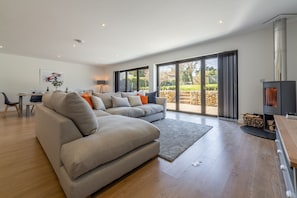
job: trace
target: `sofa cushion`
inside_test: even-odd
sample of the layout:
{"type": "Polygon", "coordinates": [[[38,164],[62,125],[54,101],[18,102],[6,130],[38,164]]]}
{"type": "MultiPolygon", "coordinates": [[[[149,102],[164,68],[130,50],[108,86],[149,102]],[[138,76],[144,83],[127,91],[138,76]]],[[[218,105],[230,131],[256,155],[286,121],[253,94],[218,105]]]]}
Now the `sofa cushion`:
{"type": "Polygon", "coordinates": [[[113,107],[112,106],[112,101],[111,96],[120,97],[121,97],[121,93],[119,92],[115,93],[94,93],[94,95],[100,97],[102,100],[104,104],[106,109],[109,108],[113,107]]]}
{"type": "Polygon", "coordinates": [[[51,105],[53,110],[56,111],[57,107],[58,104],[62,103],[66,95],[66,93],[62,91],[55,91],[52,93],[49,103],[50,101],[50,105],[51,105]]]}
{"type": "Polygon", "coordinates": [[[146,121],[140,119],[121,116],[104,116],[98,118],[100,129],[99,131],[89,136],[81,138],[63,145],[61,149],[61,159],[66,170],[71,178],[75,179],[93,169],[101,165],[112,161],[141,146],[153,141],[159,137],[159,129],[152,124],[146,121]]]}
{"type": "Polygon", "coordinates": [[[121,92],[121,97],[135,96],[137,95],[137,92],[121,92]]]}
{"type": "Polygon", "coordinates": [[[51,103],[51,99],[53,92],[48,92],[50,91],[46,92],[43,94],[42,101],[42,103],[47,107],[51,109],[53,109],[53,107],[51,103]]]}
{"type": "Polygon", "coordinates": [[[124,98],[120,97],[111,96],[112,102],[112,106],[113,108],[118,107],[130,107],[130,102],[129,104],[128,98],[124,98]]]}
{"type": "Polygon", "coordinates": [[[156,91],[154,92],[147,93],[144,95],[148,96],[148,103],[156,103],[156,99],[157,93],[156,91]]]}
{"type": "Polygon", "coordinates": [[[60,90],[55,90],[57,91],[50,91],[43,94],[42,101],[45,106],[53,110],[55,110],[54,107],[55,104],[63,98],[64,98],[65,94],[66,93],[60,90]]]}
{"type": "Polygon", "coordinates": [[[144,110],[134,107],[118,107],[114,108],[110,108],[105,111],[113,115],[121,115],[130,117],[134,117],[135,118],[145,116],[145,114],[144,110]]]}
{"type": "Polygon", "coordinates": [[[128,98],[129,102],[132,107],[137,106],[143,105],[142,104],[140,97],[141,96],[128,96],[128,98]]]}
{"type": "Polygon", "coordinates": [[[97,118],[98,117],[103,116],[107,116],[111,115],[111,114],[102,110],[97,110],[95,109],[93,110],[97,118]]]}
{"type": "Polygon", "coordinates": [[[78,128],[83,135],[89,135],[97,131],[98,127],[99,127],[95,114],[88,103],[77,93],[73,92],[67,94],[63,92],[54,92],[51,99],[52,100],[54,101],[53,106],[54,110],[68,118],[72,120],[78,128]]]}
{"type": "Polygon", "coordinates": [[[91,108],[95,108],[94,107],[93,103],[91,99],[91,95],[88,93],[84,93],[80,96],[87,101],[85,102],[89,102],[87,103],[89,104],[91,108]]]}
{"type": "Polygon", "coordinates": [[[135,107],[136,108],[142,109],[145,113],[145,115],[149,115],[161,112],[165,109],[164,108],[162,105],[149,103],[149,104],[144,105],[135,107]]]}
{"type": "Polygon", "coordinates": [[[147,96],[140,94],[136,94],[140,97],[142,104],[148,104],[148,96],[147,96]]]}
{"type": "Polygon", "coordinates": [[[101,98],[93,95],[92,94],[91,98],[94,108],[94,109],[99,110],[106,110],[105,106],[101,98]]]}

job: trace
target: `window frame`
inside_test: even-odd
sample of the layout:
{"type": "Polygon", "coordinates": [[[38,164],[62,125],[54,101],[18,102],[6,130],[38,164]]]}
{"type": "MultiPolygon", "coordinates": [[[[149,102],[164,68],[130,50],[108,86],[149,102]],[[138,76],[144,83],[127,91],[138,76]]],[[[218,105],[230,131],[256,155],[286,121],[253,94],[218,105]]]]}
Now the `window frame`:
{"type": "MultiPolygon", "coordinates": [[[[115,92],[121,91],[124,92],[131,92],[136,91],[138,92],[140,87],[139,84],[140,77],[139,76],[139,71],[142,70],[147,69],[149,72],[149,66],[143,66],[145,67],[141,67],[129,69],[125,70],[115,71],[115,92]],[[132,90],[128,91],[128,73],[132,71],[136,71],[136,90],[132,90]],[[124,90],[120,90],[120,81],[121,83],[120,77],[122,72],[125,72],[125,88],[124,90]]],[[[148,82],[149,84],[149,81],[148,82]]]]}

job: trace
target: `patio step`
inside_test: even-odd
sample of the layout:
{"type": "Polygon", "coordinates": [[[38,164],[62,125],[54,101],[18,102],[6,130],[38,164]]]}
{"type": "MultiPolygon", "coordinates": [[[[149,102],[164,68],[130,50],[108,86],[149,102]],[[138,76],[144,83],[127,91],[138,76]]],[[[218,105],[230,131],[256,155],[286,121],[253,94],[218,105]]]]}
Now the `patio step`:
{"type": "Polygon", "coordinates": [[[180,103],[186,104],[190,104],[190,100],[191,102],[190,97],[190,92],[181,92],[180,97],[179,99],[180,103]]]}

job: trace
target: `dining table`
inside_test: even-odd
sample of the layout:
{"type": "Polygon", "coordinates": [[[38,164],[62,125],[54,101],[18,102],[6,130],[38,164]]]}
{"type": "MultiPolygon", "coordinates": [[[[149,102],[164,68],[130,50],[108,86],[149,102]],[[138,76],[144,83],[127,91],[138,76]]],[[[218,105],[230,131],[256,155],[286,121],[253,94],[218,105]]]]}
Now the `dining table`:
{"type": "Polygon", "coordinates": [[[42,96],[44,94],[40,92],[21,92],[23,93],[18,93],[19,99],[19,111],[21,118],[23,115],[23,101],[24,97],[38,96],[42,96]]]}

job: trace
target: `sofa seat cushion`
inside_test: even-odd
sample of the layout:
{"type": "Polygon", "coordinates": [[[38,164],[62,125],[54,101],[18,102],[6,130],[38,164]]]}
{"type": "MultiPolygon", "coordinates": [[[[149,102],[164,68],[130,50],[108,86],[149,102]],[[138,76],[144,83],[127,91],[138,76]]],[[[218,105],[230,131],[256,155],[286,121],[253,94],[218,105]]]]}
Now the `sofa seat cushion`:
{"type": "Polygon", "coordinates": [[[114,108],[110,108],[105,111],[113,115],[121,115],[135,118],[145,116],[145,114],[144,110],[134,107],[118,107],[114,108]]]}
{"type": "Polygon", "coordinates": [[[98,117],[103,116],[107,116],[111,115],[111,114],[102,110],[93,110],[97,118],[98,117]]]}
{"type": "Polygon", "coordinates": [[[159,129],[150,123],[140,119],[121,116],[113,116],[107,116],[99,117],[98,121],[100,125],[100,130],[93,134],[62,145],[61,152],[61,160],[66,170],[71,178],[75,179],[93,169],[118,158],[138,148],[159,138],[160,133],[159,129]]]}
{"type": "Polygon", "coordinates": [[[141,106],[134,107],[137,108],[142,109],[145,113],[145,115],[149,115],[161,112],[165,109],[164,108],[162,105],[149,103],[150,104],[146,104],[141,106]]]}

